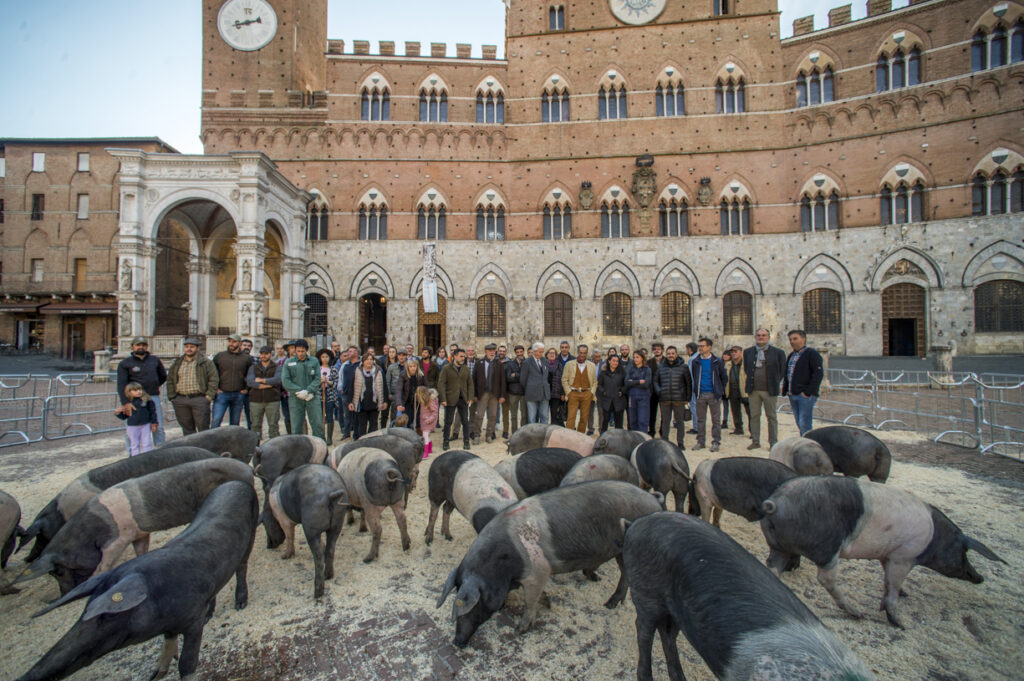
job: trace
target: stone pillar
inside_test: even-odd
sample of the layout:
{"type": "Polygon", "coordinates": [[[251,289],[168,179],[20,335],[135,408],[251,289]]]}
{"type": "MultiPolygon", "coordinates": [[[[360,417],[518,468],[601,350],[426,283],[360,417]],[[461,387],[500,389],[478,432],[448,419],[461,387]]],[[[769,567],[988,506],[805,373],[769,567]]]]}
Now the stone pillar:
{"type": "Polygon", "coordinates": [[[951,373],[953,370],[953,356],[952,347],[948,345],[933,345],[930,349],[930,353],[933,359],[933,370],[939,372],[951,373]]]}
{"type": "Polygon", "coordinates": [[[98,350],[94,352],[94,373],[93,380],[96,382],[107,382],[110,378],[110,372],[111,352],[107,350],[98,350]]]}
{"type": "Polygon", "coordinates": [[[216,278],[216,269],[214,263],[210,258],[200,255],[192,255],[187,263],[187,267],[190,274],[189,281],[189,318],[197,320],[197,333],[204,335],[209,334],[213,317],[213,308],[215,304],[216,278]]]}
{"type": "Polygon", "coordinates": [[[237,307],[236,330],[241,336],[250,338],[262,335],[263,330],[259,321],[262,317],[266,297],[263,291],[264,266],[267,253],[262,236],[240,236],[233,247],[236,257],[236,277],[235,298],[237,307]]]}
{"type": "Polygon", "coordinates": [[[281,273],[281,310],[283,331],[286,337],[297,338],[301,337],[303,332],[304,292],[305,273],[307,265],[305,259],[288,257],[282,258],[281,273]]]}

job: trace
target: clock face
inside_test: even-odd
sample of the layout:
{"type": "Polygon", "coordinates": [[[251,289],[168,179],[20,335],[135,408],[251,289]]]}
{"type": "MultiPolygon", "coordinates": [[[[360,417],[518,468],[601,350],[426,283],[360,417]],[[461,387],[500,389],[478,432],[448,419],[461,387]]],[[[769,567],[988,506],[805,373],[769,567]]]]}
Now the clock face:
{"type": "Polygon", "coordinates": [[[627,24],[638,25],[647,23],[658,17],[665,8],[666,0],[609,0],[611,11],[619,20],[627,24]]]}
{"type": "Polygon", "coordinates": [[[220,34],[227,44],[235,49],[243,51],[255,51],[267,45],[273,38],[277,30],[277,14],[266,0],[227,0],[220,9],[217,22],[220,34]]]}

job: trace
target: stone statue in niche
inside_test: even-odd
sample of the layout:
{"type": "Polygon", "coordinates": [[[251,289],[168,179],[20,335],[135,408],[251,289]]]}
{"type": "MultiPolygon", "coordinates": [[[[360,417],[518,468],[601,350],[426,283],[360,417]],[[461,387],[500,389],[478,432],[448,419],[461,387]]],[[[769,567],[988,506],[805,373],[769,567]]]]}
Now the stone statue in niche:
{"type": "Polygon", "coordinates": [[[245,260],[243,265],[242,286],[242,291],[250,291],[252,288],[252,266],[250,260],[245,260]]]}
{"type": "Polygon", "coordinates": [[[130,291],[132,287],[132,264],[130,260],[126,260],[122,262],[121,277],[121,290],[130,291]]]}
{"type": "Polygon", "coordinates": [[[243,334],[247,335],[251,333],[251,308],[249,304],[245,304],[242,308],[240,316],[240,320],[239,331],[243,334]]]}
{"type": "Polygon", "coordinates": [[[712,198],[711,177],[702,177],[700,180],[700,186],[697,193],[697,197],[700,204],[705,207],[710,205],[712,198]]]}
{"type": "Polygon", "coordinates": [[[256,303],[253,318],[253,325],[254,327],[252,333],[255,335],[259,335],[263,332],[262,325],[262,313],[263,305],[260,303],[256,303]]]}
{"type": "Polygon", "coordinates": [[[121,306],[120,317],[120,335],[125,336],[131,335],[131,311],[129,305],[125,304],[121,306]]]}

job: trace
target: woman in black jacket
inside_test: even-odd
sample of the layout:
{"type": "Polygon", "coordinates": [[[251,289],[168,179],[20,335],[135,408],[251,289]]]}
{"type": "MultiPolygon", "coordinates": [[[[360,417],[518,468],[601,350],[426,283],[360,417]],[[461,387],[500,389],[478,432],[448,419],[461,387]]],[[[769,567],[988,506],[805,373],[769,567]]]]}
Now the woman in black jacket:
{"type": "Polygon", "coordinates": [[[612,355],[607,359],[598,375],[598,385],[596,395],[602,410],[601,433],[606,431],[612,418],[616,428],[621,428],[623,411],[626,409],[627,399],[624,393],[625,371],[620,365],[618,356],[612,355]]]}
{"type": "Polygon", "coordinates": [[[428,383],[422,371],[420,362],[413,358],[408,358],[405,366],[400,372],[395,393],[396,409],[396,417],[403,414],[408,418],[407,427],[415,430],[418,426],[418,404],[416,398],[417,387],[427,386],[428,383]]]}

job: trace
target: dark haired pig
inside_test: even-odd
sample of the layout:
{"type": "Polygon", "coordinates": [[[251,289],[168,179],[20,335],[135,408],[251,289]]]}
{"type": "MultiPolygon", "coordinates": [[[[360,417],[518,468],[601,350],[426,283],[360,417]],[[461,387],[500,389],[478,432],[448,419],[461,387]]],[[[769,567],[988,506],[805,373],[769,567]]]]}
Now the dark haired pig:
{"type": "Polygon", "coordinates": [[[66,522],[91,499],[104,490],[119,483],[184,463],[213,458],[218,455],[206,449],[195,447],[169,447],[157,449],[95,468],[81,475],[71,482],[42,509],[27,529],[19,548],[34,538],[35,542],[25,561],[33,562],[66,522]]]}
{"type": "Polygon", "coordinates": [[[323,596],[325,580],[333,579],[335,549],[338,538],[342,532],[345,515],[349,507],[346,490],[342,478],[334,469],[318,464],[305,464],[278,478],[271,489],[268,502],[275,518],[283,529],[286,539],[286,549],[282,558],[287,559],[293,557],[295,552],[294,543],[295,525],[301,523],[307,543],[314,557],[314,598],[319,600],[323,596]],[[326,532],[326,541],[322,544],[321,537],[326,532]]]}
{"type": "Polygon", "coordinates": [[[704,521],[718,526],[723,509],[753,522],[763,517],[762,504],[780,484],[798,475],[790,468],[779,462],[756,457],[728,457],[720,459],[706,459],[699,464],[694,472],[689,509],[691,514],[699,514],[704,521]]]}
{"type": "Polygon", "coordinates": [[[660,636],[670,678],[677,681],[685,679],[676,642],[680,630],[718,679],[733,681],[870,681],[874,678],[860,660],[775,576],[727,534],[691,516],[662,512],[638,519],[626,531],[623,550],[624,569],[635,607],[638,649],[637,680],[652,681],[652,646],[656,629],[660,636]]]}
{"type": "Polygon", "coordinates": [[[628,459],[615,454],[598,454],[580,459],[566,474],[561,481],[560,486],[565,486],[593,480],[620,480],[635,485],[639,485],[639,477],[635,468],[628,459]]]}
{"type": "Polygon", "coordinates": [[[891,453],[884,443],[868,431],[850,426],[836,425],[813,429],[806,433],[804,437],[818,442],[831,460],[836,471],[851,477],[867,476],[872,482],[885,483],[889,476],[891,467],[891,453]]]}
{"type": "Polygon", "coordinates": [[[229,452],[231,457],[249,464],[259,441],[259,435],[244,427],[238,426],[221,426],[171,440],[151,451],[156,451],[179,447],[199,447],[216,453],[229,452]]]}
{"type": "Polygon", "coordinates": [[[513,489],[497,471],[476,455],[464,450],[451,450],[442,454],[431,464],[428,475],[428,495],[431,505],[429,520],[425,533],[426,545],[432,544],[436,519],[439,509],[444,506],[442,534],[448,541],[452,539],[449,526],[452,509],[457,510],[470,522],[477,533],[499,512],[518,500],[513,489]]]}
{"type": "MultiPolygon", "coordinates": [[[[622,481],[594,481],[552,490],[518,502],[493,518],[482,530],[457,568],[450,573],[437,604],[441,606],[452,591],[458,592],[452,610],[456,623],[455,646],[465,646],[477,628],[502,607],[510,590],[519,584],[524,588],[525,608],[517,630],[525,632],[534,620],[542,593],[550,575],[582,570],[593,571],[610,559],[617,558],[621,569],[621,543],[624,531],[622,519],[631,520],[661,510],[661,502],[653,495],[622,481]]],[[[605,607],[612,608],[625,598],[626,585],[624,575],[605,607]]]]}
{"type": "Polygon", "coordinates": [[[79,620],[19,681],[45,681],[64,678],[116,649],[143,642],[162,634],[165,644],[151,678],[162,678],[167,672],[173,657],[178,654],[178,635],[184,636],[178,668],[181,679],[195,679],[204,625],[214,612],[216,595],[234,573],[235,579],[235,609],[247,606],[247,561],[253,545],[258,513],[257,495],[251,483],[228,482],[214,490],[206,497],[192,523],[179,535],[162,547],[88,580],[40,612],[36,616],[81,598],[90,597],[79,620]]]}
{"type": "Polygon", "coordinates": [[[636,447],[632,454],[631,461],[639,474],[642,486],[651,487],[663,495],[672,492],[676,511],[683,512],[683,504],[690,486],[690,471],[688,463],[683,453],[677,445],[667,440],[647,440],[636,447]]]}
{"type": "Polygon", "coordinates": [[[408,550],[412,544],[408,533],[403,501],[406,483],[398,464],[386,451],[371,447],[362,447],[349,452],[337,465],[337,471],[341,476],[349,495],[349,502],[353,508],[361,510],[365,521],[372,533],[372,543],[370,551],[363,559],[364,563],[371,562],[378,557],[382,532],[381,517],[384,508],[391,507],[400,531],[403,550],[408,550]]]}
{"type": "MultiPolygon", "coordinates": [[[[339,446],[331,452],[329,464],[336,469],[338,462],[350,452],[362,447],[371,447],[383,450],[392,456],[398,464],[404,478],[410,481],[405,494],[405,501],[407,502],[409,492],[414,491],[419,473],[419,466],[422,460],[423,443],[421,438],[418,446],[413,444],[409,438],[393,434],[385,434],[369,439],[361,438],[357,441],[352,441],[339,446]]],[[[414,433],[408,429],[400,429],[396,428],[388,430],[402,430],[414,433]]]]}
{"type": "Polygon", "coordinates": [[[636,447],[651,438],[646,432],[617,429],[610,429],[600,435],[594,443],[592,455],[605,454],[614,454],[628,460],[636,447]]]}
{"type": "Polygon", "coordinates": [[[191,523],[206,497],[218,486],[233,479],[253,485],[252,469],[246,464],[228,457],[218,457],[186,463],[120,483],[102,492],[91,500],[65,524],[25,575],[19,579],[33,579],[48,572],[57,580],[62,596],[94,575],[110,571],[128,544],[134,544],[137,556],[148,551],[150,533],[191,523]]]}
{"type": "Polygon", "coordinates": [[[414,429],[403,427],[390,427],[364,434],[360,439],[364,441],[364,446],[378,446],[370,441],[371,438],[388,435],[399,437],[406,440],[416,448],[419,459],[422,459],[425,444],[422,437],[416,433],[414,429]]]}
{"type": "MultiPolygon", "coordinates": [[[[20,525],[21,517],[21,508],[15,498],[5,492],[0,491],[0,568],[6,568],[8,560],[13,551],[17,540],[25,536],[25,532],[20,525]]],[[[6,595],[16,593],[18,589],[9,584],[0,576],[0,594],[6,595]]]]}
{"type": "Polygon", "coordinates": [[[305,464],[324,464],[328,454],[328,447],[325,441],[320,438],[301,434],[287,434],[273,438],[255,448],[252,462],[255,474],[263,483],[265,492],[271,487],[278,477],[305,464]]]}
{"type": "Polygon", "coordinates": [[[548,447],[527,451],[499,462],[494,468],[514,490],[518,498],[522,499],[558,487],[565,476],[581,458],[579,454],[569,449],[548,447]]]}
{"type": "Polygon", "coordinates": [[[800,475],[833,475],[833,463],[819,443],[804,437],[795,436],[781,440],[771,447],[768,459],[785,465],[800,475]]]}
{"type": "Polygon", "coordinates": [[[523,426],[512,434],[508,442],[508,455],[515,455],[527,451],[546,447],[571,449],[581,456],[588,456],[593,453],[594,441],[591,437],[568,428],[545,424],[536,423],[523,426]]]}
{"type": "Polygon", "coordinates": [[[789,569],[798,556],[806,556],[818,566],[818,579],[842,609],[856,617],[861,616],[846,600],[836,582],[839,558],[877,559],[883,564],[885,577],[885,590],[881,607],[893,625],[902,626],[896,612],[901,584],[914,565],[922,565],[947,576],[979,584],[984,580],[968,561],[967,550],[973,549],[990,560],[1005,562],[979,541],[966,535],[942,512],[905,491],[853,478],[830,477],[798,477],[782,484],[764,503],[761,527],[771,551],[766,564],[777,574],[789,569]]]}

